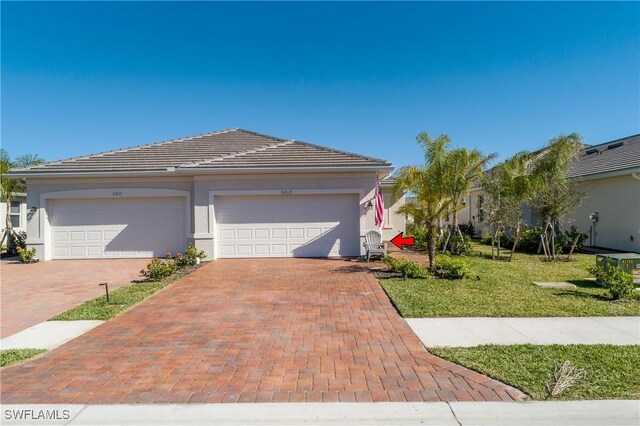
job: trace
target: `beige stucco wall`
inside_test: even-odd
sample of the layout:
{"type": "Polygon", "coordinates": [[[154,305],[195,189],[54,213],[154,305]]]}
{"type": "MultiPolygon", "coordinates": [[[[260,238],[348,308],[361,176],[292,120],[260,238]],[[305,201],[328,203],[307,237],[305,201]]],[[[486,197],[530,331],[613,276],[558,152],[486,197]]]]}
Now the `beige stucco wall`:
{"type": "Polygon", "coordinates": [[[248,194],[269,191],[276,193],[287,190],[292,195],[303,192],[308,193],[352,192],[358,194],[359,203],[360,229],[356,230],[361,236],[369,230],[374,229],[374,211],[365,209],[368,200],[373,200],[376,181],[376,173],[335,173],[331,174],[290,174],[220,175],[168,178],[110,178],[28,179],[27,183],[28,187],[27,205],[38,207],[38,211],[29,218],[27,228],[29,247],[35,247],[39,259],[45,259],[44,245],[47,238],[45,209],[47,202],[43,200],[47,193],[96,189],[123,190],[123,196],[127,196],[127,189],[131,194],[134,189],[174,190],[185,191],[190,195],[189,219],[191,231],[188,237],[200,249],[205,250],[209,258],[215,258],[215,248],[213,218],[212,192],[229,191],[248,194]]]}
{"type": "Polygon", "coordinates": [[[572,225],[576,225],[579,231],[591,236],[591,239],[587,239],[586,244],[611,249],[640,253],[640,180],[634,179],[631,173],[627,175],[583,181],[578,184],[578,189],[585,193],[585,197],[579,208],[564,221],[563,227],[568,228],[572,225]],[[588,215],[593,212],[598,212],[599,220],[594,229],[588,215]]]}
{"type": "Polygon", "coordinates": [[[398,209],[405,203],[405,194],[398,198],[394,197],[392,188],[383,188],[383,193],[385,208],[385,219],[382,231],[383,240],[388,241],[401,232],[406,232],[406,224],[405,215],[398,213],[398,209]]]}
{"type": "MultiPolygon", "coordinates": [[[[621,176],[585,180],[578,183],[578,190],[585,192],[585,197],[576,211],[565,218],[562,223],[562,229],[569,229],[572,225],[576,225],[579,231],[593,237],[592,224],[588,216],[593,212],[599,212],[599,221],[596,225],[595,234],[595,241],[587,238],[586,245],[593,244],[600,247],[624,251],[640,252],[640,180],[633,178],[632,173],[621,176]]],[[[479,188],[475,188],[465,198],[467,206],[458,212],[459,223],[473,222],[477,236],[489,232],[489,228],[478,220],[478,196],[485,193],[479,188]]],[[[539,226],[539,219],[536,213],[529,206],[523,205],[522,210],[525,223],[530,226],[539,226]]]]}
{"type": "MultiPolygon", "coordinates": [[[[476,235],[480,235],[484,233],[488,233],[489,229],[480,220],[478,216],[478,195],[484,195],[484,191],[480,189],[472,189],[469,193],[462,197],[464,203],[463,207],[456,212],[459,225],[465,225],[470,222],[473,224],[476,235]]],[[[449,216],[449,220],[443,222],[450,224],[453,222],[453,213],[449,216]]]]}

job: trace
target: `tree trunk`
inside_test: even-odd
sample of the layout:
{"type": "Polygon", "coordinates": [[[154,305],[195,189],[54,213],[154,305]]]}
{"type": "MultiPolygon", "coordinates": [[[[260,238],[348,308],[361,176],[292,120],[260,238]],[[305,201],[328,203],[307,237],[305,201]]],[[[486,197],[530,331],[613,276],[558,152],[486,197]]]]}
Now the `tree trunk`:
{"type": "Polygon", "coordinates": [[[452,222],[452,231],[455,233],[458,229],[459,226],[457,212],[457,199],[454,203],[453,208],[453,210],[452,215],[453,213],[452,222]]]}
{"type": "Polygon", "coordinates": [[[572,254],[574,251],[579,239],[580,239],[580,235],[579,232],[572,244],[570,250],[568,254],[567,260],[571,260],[572,254]]]}
{"type": "Polygon", "coordinates": [[[552,260],[556,260],[555,241],[555,231],[552,225],[550,225],[550,248],[552,255],[551,261],[552,260]]]}
{"type": "Polygon", "coordinates": [[[547,250],[547,246],[545,240],[546,230],[540,234],[542,250],[543,250],[545,258],[548,258],[547,250]]]}
{"type": "Polygon", "coordinates": [[[427,241],[427,245],[429,264],[430,269],[433,269],[435,264],[436,248],[437,241],[436,230],[436,226],[432,224],[427,224],[427,236],[426,234],[427,241]]]}
{"type": "Polygon", "coordinates": [[[492,255],[492,259],[494,260],[496,259],[495,254],[495,231],[492,236],[491,243],[492,255]]]}
{"type": "Polygon", "coordinates": [[[447,232],[447,236],[442,249],[442,253],[445,253],[447,249],[448,245],[449,242],[452,234],[452,230],[450,228],[447,232]]]}
{"type": "Polygon", "coordinates": [[[520,227],[519,225],[516,229],[514,241],[508,261],[511,262],[512,260],[513,255],[516,249],[517,245],[519,241],[520,233],[520,227]]]}

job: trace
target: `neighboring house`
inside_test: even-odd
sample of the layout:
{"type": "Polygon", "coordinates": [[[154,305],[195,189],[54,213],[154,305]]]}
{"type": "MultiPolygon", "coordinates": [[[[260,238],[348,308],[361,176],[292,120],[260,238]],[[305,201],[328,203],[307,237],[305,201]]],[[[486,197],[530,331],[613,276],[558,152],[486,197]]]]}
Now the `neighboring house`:
{"type": "Polygon", "coordinates": [[[399,197],[395,197],[393,193],[393,188],[396,180],[392,177],[388,177],[380,182],[383,194],[385,207],[385,216],[382,231],[383,240],[388,241],[395,237],[398,233],[406,231],[406,215],[398,213],[398,209],[405,204],[405,196],[404,194],[399,197]]]}
{"type": "MultiPolygon", "coordinates": [[[[478,183],[460,200],[460,204],[464,207],[457,211],[457,215],[459,224],[463,225],[472,224],[476,236],[480,236],[491,232],[490,228],[484,220],[483,215],[483,204],[487,196],[478,183]]],[[[535,210],[527,205],[521,205],[522,216],[525,224],[533,226],[539,223],[539,218],[535,210]]],[[[450,224],[452,222],[453,214],[451,214],[446,218],[445,222],[450,224]]]]}
{"type": "Polygon", "coordinates": [[[9,214],[11,223],[13,228],[16,232],[26,231],[27,225],[27,213],[28,211],[26,203],[26,193],[15,193],[10,203],[9,212],[7,212],[7,205],[3,199],[0,204],[0,227],[3,234],[5,229],[7,213],[9,214]]]}
{"type": "Polygon", "coordinates": [[[577,182],[579,190],[586,195],[579,208],[565,220],[565,227],[575,225],[579,231],[589,235],[586,245],[631,252],[640,252],[640,134],[584,148],[569,174],[569,179],[577,182]],[[591,220],[596,217],[597,221],[591,220]]]}
{"type": "MultiPolygon", "coordinates": [[[[563,220],[563,228],[567,229],[575,225],[579,231],[589,235],[585,245],[624,251],[640,252],[640,134],[583,148],[577,160],[573,165],[569,173],[569,179],[576,182],[579,190],[586,195],[576,211],[563,220]],[[593,222],[591,218],[597,215],[597,222],[593,222]]],[[[482,203],[486,196],[480,187],[476,185],[463,199],[465,207],[457,213],[460,223],[472,222],[477,235],[490,232],[482,218],[482,203]]],[[[535,211],[524,204],[522,208],[525,223],[530,226],[539,225],[539,218],[535,211]]]]}
{"type": "Polygon", "coordinates": [[[382,179],[392,170],[391,164],[386,161],[292,140],[287,140],[239,129],[234,129],[59,161],[11,171],[10,175],[26,178],[28,207],[35,209],[28,223],[28,246],[36,248],[41,260],[162,256],[183,251],[187,245],[193,243],[207,254],[208,258],[357,256],[362,254],[362,235],[374,228],[374,210],[368,206],[374,199],[377,175],[382,179]]]}

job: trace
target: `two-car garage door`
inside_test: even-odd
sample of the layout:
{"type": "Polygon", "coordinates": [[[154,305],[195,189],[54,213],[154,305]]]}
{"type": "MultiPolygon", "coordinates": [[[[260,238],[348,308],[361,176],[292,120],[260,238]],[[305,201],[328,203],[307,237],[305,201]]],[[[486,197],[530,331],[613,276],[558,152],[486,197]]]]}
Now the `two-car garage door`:
{"type": "Polygon", "coordinates": [[[264,257],[306,257],[359,256],[359,203],[355,194],[325,194],[317,195],[216,196],[213,201],[215,214],[218,256],[223,258],[264,257]]]}
{"type": "Polygon", "coordinates": [[[186,235],[186,210],[184,197],[144,197],[114,199],[110,198],[49,200],[48,213],[51,227],[52,259],[109,258],[125,258],[163,256],[168,252],[174,253],[184,251],[187,244],[186,235]]]}
{"type": "MultiPolygon", "coordinates": [[[[215,240],[217,257],[227,258],[262,257],[304,257],[359,256],[359,198],[354,194],[329,194],[291,195],[216,196],[212,199],[215,216],[215,240]]],[[[50,227],[51,258],[58,259],[150,257],[183,251],[187,244],[187,211],[185,197],[128,197],[120,198],[55,199],[47,202],[50,227]]]]}

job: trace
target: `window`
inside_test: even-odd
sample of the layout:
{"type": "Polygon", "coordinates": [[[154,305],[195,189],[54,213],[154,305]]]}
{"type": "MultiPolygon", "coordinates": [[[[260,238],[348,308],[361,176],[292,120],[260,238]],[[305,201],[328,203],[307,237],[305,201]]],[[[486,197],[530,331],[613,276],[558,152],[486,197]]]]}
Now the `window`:
{"type": "Polygon", "coordinates": [[[10,205],[10,218],[12,226],[12,227],[16,228],[20,227],[20,209],[21,203],[18,201],[12,201],[10,205]]]}

